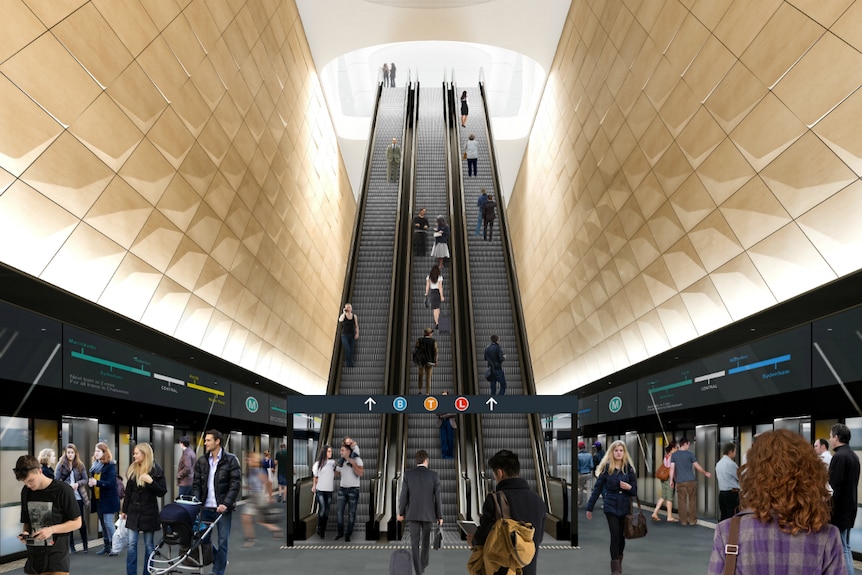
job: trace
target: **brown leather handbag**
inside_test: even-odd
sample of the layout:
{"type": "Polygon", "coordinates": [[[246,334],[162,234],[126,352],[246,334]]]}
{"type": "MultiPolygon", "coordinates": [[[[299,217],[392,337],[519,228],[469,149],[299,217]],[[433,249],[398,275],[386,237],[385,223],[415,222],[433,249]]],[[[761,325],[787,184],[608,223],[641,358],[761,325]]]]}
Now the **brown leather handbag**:
{"type": "Polygon", "coordinates": [[[643,513],[639,502],[639,498],[636,498],[638,509],[637,513],[634,510],[634,504],[630,499],[630,513],[624,516],[624,537],[627,539],[635,539],[645,537],[648,531],[646,518],[643,513]]]}

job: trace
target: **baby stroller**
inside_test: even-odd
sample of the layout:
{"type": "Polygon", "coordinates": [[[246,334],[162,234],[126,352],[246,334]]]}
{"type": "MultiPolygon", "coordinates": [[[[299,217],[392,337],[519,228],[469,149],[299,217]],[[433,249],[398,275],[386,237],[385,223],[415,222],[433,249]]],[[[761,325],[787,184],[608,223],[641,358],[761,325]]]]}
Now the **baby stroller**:
{"type": "Polygon", "coordinates": [[[165,505],[161,511],[159,519],[163,534],[162,539],[147,560],[148,573],[152,575],[165,575],[177,573],[202,574],[203,567],[211,564],[213,560],[213,553],[209,535],[220,519],[222,514],[218,514],[212,522],[204,522],[201,518],[203,506],[199,500],[182,496],[173,503],[165,505]],[[166,554],[160,551],[165,548],[166,554]],[[177,553],[173,554],[176,547],[177,553]]]}

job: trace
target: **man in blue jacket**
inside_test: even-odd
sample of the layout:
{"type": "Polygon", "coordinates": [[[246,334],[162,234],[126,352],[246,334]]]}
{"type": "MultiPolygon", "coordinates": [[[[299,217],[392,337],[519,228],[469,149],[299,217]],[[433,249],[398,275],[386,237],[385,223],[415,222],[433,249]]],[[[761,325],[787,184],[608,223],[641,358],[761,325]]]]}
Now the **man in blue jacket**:
{"type": "Polygon", "coordinates": [[[221,517],[216,526],[218,530],[218,542],[213,554],[213,575],[224,575],[228,559],[228,545],[232,520],[232,515],[241,492],[242,477],[240,464],[236,456],[222,449],[223,435],[216,429],[206,431],[204,445],[207,453],[198,459],[195,466],[192,494],[204,503],[205,510],[202,515],[203,521],[213,521],[219,513],[221,517]]]}

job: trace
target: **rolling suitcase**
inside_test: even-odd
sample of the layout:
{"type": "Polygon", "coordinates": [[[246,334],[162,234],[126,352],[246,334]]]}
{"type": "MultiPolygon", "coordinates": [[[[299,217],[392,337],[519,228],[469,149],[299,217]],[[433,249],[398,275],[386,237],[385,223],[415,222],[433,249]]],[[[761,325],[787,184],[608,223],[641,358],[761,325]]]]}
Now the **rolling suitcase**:
{"type": "Polygon", "coordinates": [[[389,575],[412,575],[413,571],[411,552],[404,549],[397,549],[392,554],[390,558],[389,575]]]}

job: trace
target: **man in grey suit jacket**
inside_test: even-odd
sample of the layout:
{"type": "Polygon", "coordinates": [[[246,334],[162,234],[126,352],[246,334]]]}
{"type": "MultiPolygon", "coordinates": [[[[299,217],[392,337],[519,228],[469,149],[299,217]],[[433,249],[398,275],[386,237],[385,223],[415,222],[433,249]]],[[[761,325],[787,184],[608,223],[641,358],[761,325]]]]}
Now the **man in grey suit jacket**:
{"type": "Polygon", "coordinates": [[[405,471],[399,507],[398,521],[408,521],[412,550],[412,556],[415,575],[422,575],[429,562],[429,555],[431,527],[435,520],[441,527],[443,523],[442,504],[439,478],[437,473],[428,469],[429,458],[426,450],[418,450],[415,455],[416,468],[405,471]]]}

